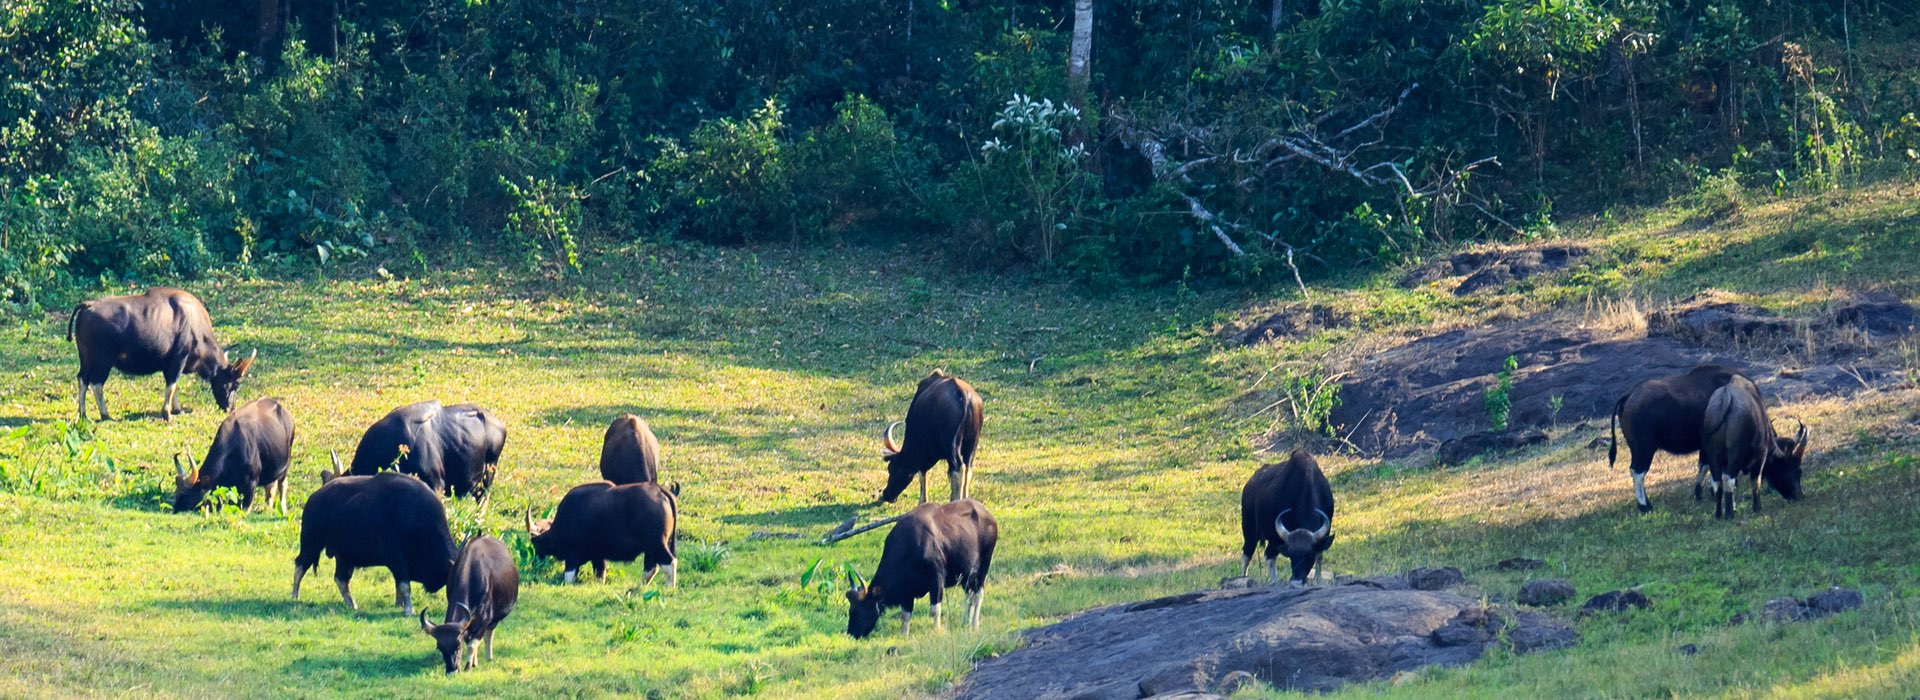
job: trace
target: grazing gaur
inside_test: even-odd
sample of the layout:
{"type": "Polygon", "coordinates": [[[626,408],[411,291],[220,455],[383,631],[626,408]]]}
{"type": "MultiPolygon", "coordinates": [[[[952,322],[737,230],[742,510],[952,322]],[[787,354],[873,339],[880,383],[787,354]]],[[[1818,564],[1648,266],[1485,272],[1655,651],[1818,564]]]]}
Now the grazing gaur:
{"type": "Polygon", "coordinates": [[[967,625],[978,627],[985,582],[999,534],[997,522],[981,503],[970,498],[943,504],[922,504],[898,520],[885,539],[880,561],[870,582],[850,573],[848,634],[857,639],[871,635],[885,609],[900,608],[903,637],[907,636],[916,598],[927,596],[936,628],[942,625],[942,605],[945,589],[958,584],[967,595],[967,625]]]}
{"type": "Polygon", "coordinates": [[[179,377],[193,373],[207,382],[221,411],[231,410],[238,387],[256,359],[257,349],[237,363],[229,363],[227,351],[216,343],[211,320],[203,304],[189,292],[156,286],[143,294],[108,297],[77,304],[70,317],[66,340],[76,343],[80,366],[77,375],[79,419],[85,420],[86,393],[92,389],[101,421],[110,419],[103,393],[104,383],[115,368],[129,377],[161,373],[165,382],[161,414],[168,420],[182,411],[177,394],[179,377]]]}
{"type": "Polygon", "coordinates": [[[624,414],[612,422],[604,435],[600,464],[600,472],[603,478],[615,484],[624,484],[659,481],[660,447],[648,424],[643,420],[631,414],[624,414]]]}
{"type": "Polygon", "coordinates": [[[406,614],[413,615],[410,582],[419,582],[429,594],[445,587],[457,550],[440,497],[417,478],[410,475],[389,472],[368,476],[331,476],[308,498],[301,517],[300,550],[296,558],[292,597],[298,599],[301,581],[307,570],[316,569],[322,552],[335,558],[335,581],[347,606],[358,609],[349,589],[355,568],[383,566],[389,569],[396,584],[396,603],[406,614]]]}
{"type": "Polygon", "coordinates": [[[222,487],[234,487],[240,493],[242,510],[251,509],[257,486],[266,486],[269,504],[278,496],[279,513],[286,514],[286,489],[291,449],[296,434],[291,414],[274,399],[262,398],[243,405],[226,416],[202,462],[195,466],[189,454],[187,468],[181,467],[179,454],[174,457],[177,475],[173,509],[176,513],[197,510],[209,491],[222,487]]]}
{"type": "Polygon", "coordinates": [[[1776,435],[1757,387],[1747,377],[1736,375],[1728,384],[1715,392],[1708,403],[1702,431],[1703,435],[1701,474],[1695,479],[1695,499],[1701,498],[1700,477],[1710,476],[1716,496],[1715,518],[1733,518],[1735,509],[1735,486],[1740,475],[1749,477],[1752,489],[1752,506],[1755,513],[1761,510],[1760,481],[1764,477],[1768,485],[1790,502],[1801,496],[1802,463],[1808,446],[1808,429],[1801,423],[1795,438],[1781,438],[1776,435]]]}
{"type": "Polygon", "coordinates": [[[666,572],[666,586],[677,586],[677,494],[653,482],[618,485],[603,480],[575,486],[560,501],[554,518],[535,522],[530,512],[525,513],[526,525],[537,556],[559,559],[564,563],[564,581],[573,584],[580,566],[591,561],[596,576],[604,581],[606,561],[632,561],[644,557],[644,583],[649,583],[663,566],[666,572]]]}
{"type": "Polygon", "coordinates": [[[505,425],[491,413],[473,404],[461,404],[443,407],[438,401],[426,401],[396,408],[367,429],[353,455],[350,474],[366,476],[392,468],[397,460],[399,472],[416,476],[437,493],[484,500],[491,485],[506,438],[505,425]]]}
{"type": "Polygon", "coordinates": [[[889,475],[881,500],[891,504],[919,475],[921,504],[926,502],[926,473],[937,461],[947,461],[951,502],[969,497],[973,460],[983,420],[982,399],[968,383],[941,370],[935,370],[920,382],[904,420],[891,424],[883,434],[882,458],[887,462],[889,475]],[[906,426],[904,443],[897,447],[892,436],[894,428],[902,424],[906,426]]]}
{"type": "Polygon", "coordinates": [[[498,624],[510,615],[517,600],[519,577],[514,558],[502,541],[495,537],[483,535],[471,539],[460,551],[447,586],[448,608],[441,624],[430,624],[425,608],[419,614],[419,623],[423,632],[434,638],[448,674],[477,667],[479,644],[484,639],[487,661],[493,661],[493,636],[498,624]]]}
{"type": "Polygon", "coordinates": [[[1283,553],[1289,560],[1291,567],[1290,583],[1294,586],[1305,585],[1309,572],[1324,573],[1319,561],[1336,538],[1330,531],[1335,507],[1330,485],[1313,456],[1303,450],[1295,450],[1286,462],[1263,466],[1253,474],[1243,488],[1241,515],[1243,538],[1243,577],[1247,575],[1256,548],[1264,541],[1270,583],[1278,585],[1277,557],[1283,553]]]}
{"type": "Polygon", "coordinates": [[[1610,421],[1609,467],[1616,463],[1622,436],[1630,451],[1630,469],[1638,509],[1643,514],[1652,510],[1645,487],[1645,477],[1658,450],[1679,456],[1698,452],[1702,445],[1701,431],[1708,403],[1714,392],[1726,385],[1737,373],[1731,368],[1715,365],[1701,365],[1684,374],[1641,382],[1617,400],[1610,421]]]}

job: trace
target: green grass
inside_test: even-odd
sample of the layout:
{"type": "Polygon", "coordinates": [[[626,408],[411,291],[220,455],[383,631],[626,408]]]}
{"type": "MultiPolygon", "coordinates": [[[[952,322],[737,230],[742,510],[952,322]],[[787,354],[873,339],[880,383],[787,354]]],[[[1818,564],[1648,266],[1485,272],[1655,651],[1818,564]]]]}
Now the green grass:
{"type": "MultiPolygon", "coordinates": [[[[681,247],[600,251],[581,277],[561,284],[484,265],[405,281],[353,274],[285,281],[232,278],[196,285],[226,342],[262,351],[244,397],[279,396],[296,416],[294,508],[315,488],[329,448],[350,450],[362,429],[396,405],[430,398],[483,403],[506,419],[510,434],[487,531],[512,530],[523,507],[546,508],[571,485],[594,478],[601,430],[622,411],[645,416],[664,444],[666,478],[684,483],[682,546],[701,553],[673,591],[641,586],[637,567],[615,566],[606,581],[565,588],[552,564],[526,571],[520,606],[499,632],[496,661],[444,678],[430,640],[394,608],[384,569],[356,576],[361,612],[346,611],[324,576],[288,601],[297,516],[165,514],[174,451],[202,451],[219,419],[203,387],[182,390],[191,413],[169,424],[153,419],[159,379],[111,379],[108,400],[121,419],[70,432],[73,359],[58,316],[36,320],[0,337],[0,436],[0,474],[0,696],[651,696],[890,697],[941,694],[976,660],[1015,647],[1018,631],[1088,607],[1204,587],[1238,571],[1237,489],[1263,458],[1250,447],[1272,424],[1272,387],[1254,383],[1274,362],[1310,362],[1353,342],[1530,308],[1564,307],[1590,295],[1677,295],[1710,285],[1786,307],[1835,285],[1912,289],[1920,230],[1906,201],[1873,191],[1759,204],[1724,226],[1676,229],[1661,211],[1578,233],[1603,248],[1599,263],[1568,277],[1473,300],[1394,286],[1388,273],[1317,291],[1367,324],[1277,348],[1224,348],[1212,333],[1219,323],[1253,314],[1246,298],[1165,290],[1101,297],[1033,278],[938,273],[932,260],[855,248],[818,251],[681,247]],[[980,628],[847,639],[840,592],[800,577],[815,561],[872,572],[881,532],[822,547],[812,541],[843,519],[905,511],[870,503],[883,481],[878,432],[903,410],[914,380],[940,366],[979,386],[988,407],[975,490],[1004,526],[980,628]]],[[[1331,569],[1357,575],[1431,564],[1460,566],[1486,595],[1510,595],[1524,577],[1491,570],[1503,557],[1538,556],[1587,594],[1639,585],[1656,601],[1652,610],[1578,621],[1586,641],[1572,651],[1517,658],[1499,653],[1473,666],[1346,690],[1369,697],[1909,696],[1920,681],[1920,489],[1907,441],[1847,438],[1909,423],[1910,394],[1801,409],[1834,440],[1816,456],[1808,500],[1718,523],[1681,491],[1692,470],[1683,459],[1655,466],[1655,515],[1633,515],[1625,475],[1582,447],[1595,433],[1570,428],[1546,449],[1442,471],[1342,458],[1326,459],[1342,507],[1331,569]],[[1868,609],[1809,624],[1730,626],[1727,619],[1772,597],[1813,593],[1833,583],[1863,589],[1868,609]]],[[[444,603],[415,592],[437,615],[444,603]]],[[[937,472],[929,495],[946,496],[937,472]]]]}

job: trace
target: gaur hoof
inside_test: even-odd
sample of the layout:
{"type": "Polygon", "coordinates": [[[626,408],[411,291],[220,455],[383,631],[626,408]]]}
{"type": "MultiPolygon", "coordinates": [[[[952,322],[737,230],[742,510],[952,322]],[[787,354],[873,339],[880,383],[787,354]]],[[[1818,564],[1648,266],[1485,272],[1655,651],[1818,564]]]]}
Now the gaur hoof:
{"type": "Polygon", "coordinates": [[[1637,504],[1638,512],[1643,515],[1651,512],[1653,509],[1650,504],[1637,504]]]}

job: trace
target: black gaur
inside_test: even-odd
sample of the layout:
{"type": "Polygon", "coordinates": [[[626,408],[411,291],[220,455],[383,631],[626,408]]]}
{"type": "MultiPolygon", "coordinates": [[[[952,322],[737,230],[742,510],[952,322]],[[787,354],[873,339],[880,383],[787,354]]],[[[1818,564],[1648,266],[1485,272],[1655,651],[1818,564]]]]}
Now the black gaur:
{"type": "Polygon", "coordinates": [[[1241,510],[1243,541],[1243,576],[1247,575],[1256,548],[1264,542],[1270,582],[1278,585],[1277,557],[1283,553],[1289,560],[1291,567],[1290,583],[1295,586],[1304,585],[1310,572],[1320,568],[1320,560],[1335,539],[1330,530],[1335,509],[1331,486],[1313,456],[1303,450],[1295,450],[1286,462],[1263,466],[1252,475],[1243,488],[1241,510]]]}
{"type": "Polygon", "coordinates": [[[400,472],[417,476],[436,493],[484,500],[491,485],[506,438],[505,423],[489,412],[473,404],[443,406],[437,401],[426,401],[396,408],[367,429],[353,455],[350,474],[366,476],[397,466],[400,472]]]}
{"type": "Polygon", "coordinates": [[[79,419],[85,420],[86,391],[92,389],[101,421],[110,419],[104,400],[104,383],[115,369],[130,377],[161,373],[165,382],[161,414],[168,420],[181,411],[176,387],[180,376],[191,374],[205,379],[221,411],[231,410],[239,385],[253,364],[258,350],[236,363],[229,363],[227,351],[217,344],[209,315],[201,301],[184,290],[157,287],[139,295],[114,296],[81,303],[74,308],[69,320],[67,340],[76,344],[80,362],[77,377],[79,419]]]}
{"type": "Polygon", "coordinates": [[[900,608],[903,638],[908,634],[916,598],[928,597],[935,626],[942,626],[942,606],[945,589],[958,584],[967,595],[967,625],[978,627],[984,586],[998,537],[998,523],[981,503],[971,498],[942,504],[922,504],[896,522],[885,539],[882,554],[871,581],[863,581],[850,575],[848,635],[863,639],[872,633],[885,609],[900,608]]]}
{"type": "Polygon", "coordinates": [[[175,455],[176,476],[173,509],[176,513],[197,509],[211,489],[230,486],[239,492],[242,509],[251,509],[257,486],[266,486],[269,504],[278,496],[279,513],[286,513],[286,488],[295,429],[291,414],[273,398],[263,398],[248,403],[228,414],[220,425],[203,461],[194,466],[189,455],[187,469],[180,466],[180,455],[175,455]]]}
{"type": "Polygon", "coordinates": [[[425,608],[419,613],[419,623],[423,632],[435,639],[447,673],[476,667],[480,641],[484,640],[487,661],[493,661],[493,635],[499,623],[509,616],[517,600],[519,576],[514,558],[503,542],[495,537],[483,535],[471,539],[460,551],[447,586],[448,608],[441,624],[430,624],[425,608]]]}
{"type": "Polygon", "coordinates": [[[1715,518],[1732,518],[1735,510],[1735,486],[1740,475],[1748,477],[1752,487],[1752,508],[1757,512],[1761,509],[1760,484],[1762,479],[1786,500],[1797,500],[1801,495],[1802,463],[1808,446],[1809,434],[1804,424],[1800,425],[1795,438],[1783,438],[1776,436],[1757,387],[1747,377],[1735,375],[1729,383],[1713,394],[1706,409],[1702,432],[1701,474],[1696,478],[1695,492],[1696,501],[1701,497],[1700,477],[1710,476],[1716,496],[1715,518]]]}
{"type": "Polygon", "coordinates": [[[983,420],[983,403],[981,397],[967,382],[937,369],[920,382],[904,420],[891,424],[883,434],[882,458],[887,462],[888,481],[879,499],[890,504],[918,477],[920,482],[920,503],[926,503],[926,473],[935,463],[947,461],[951,502],[969,497],[973,462],[983,420]],[[892,436],[894,428],[902,423],[906,426],[903,444],[896,446],[892,436]]]}
{"type": "Polygon", "coordinates": [[[580,566],[592,562],[596,576],[604,580],[606,561],[631,561],[644,557],[644,582],[650,582],[663,566],[666,571],[666,586],[677,586],[677,494],[653,482],[618,485],[603,480],[575,486],[561,499],[553,519],[535,522],[530,512],[525,514],[526,524],[537,556],[559,559],[564,563],[564,581],[574,583],[580,566]]]}
{"type": "Polygon", "coordinates": [[[1700,365],[1685,374],[1641,382],[1617,400],[1610,421],[1609,466],[1615,465],[1620,442],[1623,437],[1630,451],[1630,469],[1637,506],[1642,514],[1652,510],[1645,486],[1645,478],[1657,452],[1663,451],[1676,455],[1692,454],[1700,450],[1702,443],[1702,427],[1708,402],[1716,391],[1727,384],[1737,374],[1732,368],[1716,365],[1700,365]]]}
{"type": "Polygon", "coordinates": [[[323,485],[311,495],[304,506],[292,594],[297,600],[302,578],[308,570],[315,569],[323,552],[335,559],[335,581],[347,606],[358,609],[349,589],[355,568],[383,566],[389,569],[396,584],[396,602],[406,614],[413,615],[410,582],[419,582],[429,594],[445,587],[457,550],[440,497],[416,477],[390,471],[370,476],[323,476],[323,485]]]}
{"type": "Polygon", "coordinates": [[[624,414],[610,424],[604,436],[599,468],[603,479],[616,484],[659,482],[660,445],[645,421],[631,414],[624,414]]]}

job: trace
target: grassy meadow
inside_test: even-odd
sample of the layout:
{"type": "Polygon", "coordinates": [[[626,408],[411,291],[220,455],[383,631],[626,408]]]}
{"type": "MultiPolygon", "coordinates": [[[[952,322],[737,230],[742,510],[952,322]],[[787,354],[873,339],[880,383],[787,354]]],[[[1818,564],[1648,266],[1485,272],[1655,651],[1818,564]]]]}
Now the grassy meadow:
{"type": "MultiPolygon", "coordinates": [[[[366,264],[279,282],[234,275],[191,287],[209,305],[224,343],[261,352],[242,397],[279,397],[297,420],[292,512],[168,514],[174,451],[203,452],[220,418],[203,386],[182,384],[189,415],[158,421],[159,378],[111,379],[106,390],[115,421],[72,425],[74,357],[61,313],[9,328],[0,339],[0,697],[108,696],[907,697],[947,693],[974,661],[1014,648],[1020,631],[1089,607],[1202,588],[1238,572],[1238,491],[1277,424],[1271,369],[1324,368],[1327,358],[1419,333],[1556,308],[1577,317],[1599,301],[1645,307],[1713,287],[1789,312],[1833,299],[1838,289],[1920,290],[1920,204],[1897,187],[1753,204],[1731,219],[1699,224],[1682,206],[1563,226],[1561,234],[1600,246],[1589,267],[1464,301],[1436,289],[1400,289],[1392,272],[1353,276],[1313,292],[1362,323],[1275,347],[1242,348],[1218,339],[1218,328],[1270,308],[1266,300],[1183,288],[1098,295],[1052,280],[941,271],[937,259],[914,251],[652,246],[595,251],[582,274],[558,281],[485,263],[447,262],[426,277],[392,279],[366,264]],[[498,631],[496,659],[473,672],[444,677],[430,640],[393,606],[387,572],[363,569],[354,580],[361,611],[347,611],[324,574],[288,600],[299,510],[333,448],[348,453],[363,429],[395,406],[426,399],[480,402],[506,419],[509,433],[491,512],[454,504],[456,530],[515,531],[522,508],[547,508],[571,485],[593,479],[602,430],[623,411],[647,418],[664,445],[664,478],[683,483],[680,588],[642,586],[637,566],[613,566],[606,581],[565,587],[552,563],[525,571],[519,607],[498,631]],[[872,503],[884,479],[878,434],[903,411],[915,381],[936,366],[968,378],[988,404],[974,492],[1000,519],[1003,532],[979,630],[934,631],[924,614],[904,641],[893,618],[865,642],[845,637],[845,602],[831,576],[802,576],[846,564],[871,574],[881,531],[822,547],[814,541],[841,520],[906,511],[918,492],[891,506],[872,503]]],[[[1626,476],[1585,445],[1605,427],[1567,425],[1540,449],[1450,469],[1338,456],[1325,459],[1341,507],[1328,564],[1336,574],[1373,574],[1423,565],[1457,565],[1486,596],[1510,596],[1526,576],[1492,569],[1504,557],[1536,556],[1588,595],[1637,585],[1655,601],[1651,610],[1578,620],[1584,641],[1570,651],[1515,658],[1499,651],[1476,665],[1343,690],[1352,697],[1911,697],[1920,680],[1920,488],[1912,444],[1920,429],[1911,389],[1791,408],[1817,427],[1808,499],[1718,523],[1686,495],[1692,458],[1664,458],[1653,471],[1654,514],[1634,515],[1626,476]],[[1866,609],[1803,625],[1727,624],[1771,597],[1811,594],[1837,583],[1865,592],[1866,609]]],[[[936,469],[928,493],[940,500],[948,487],[936,469]]],[[[445,603],[416,592],[437,617],[445,603]]]]}

